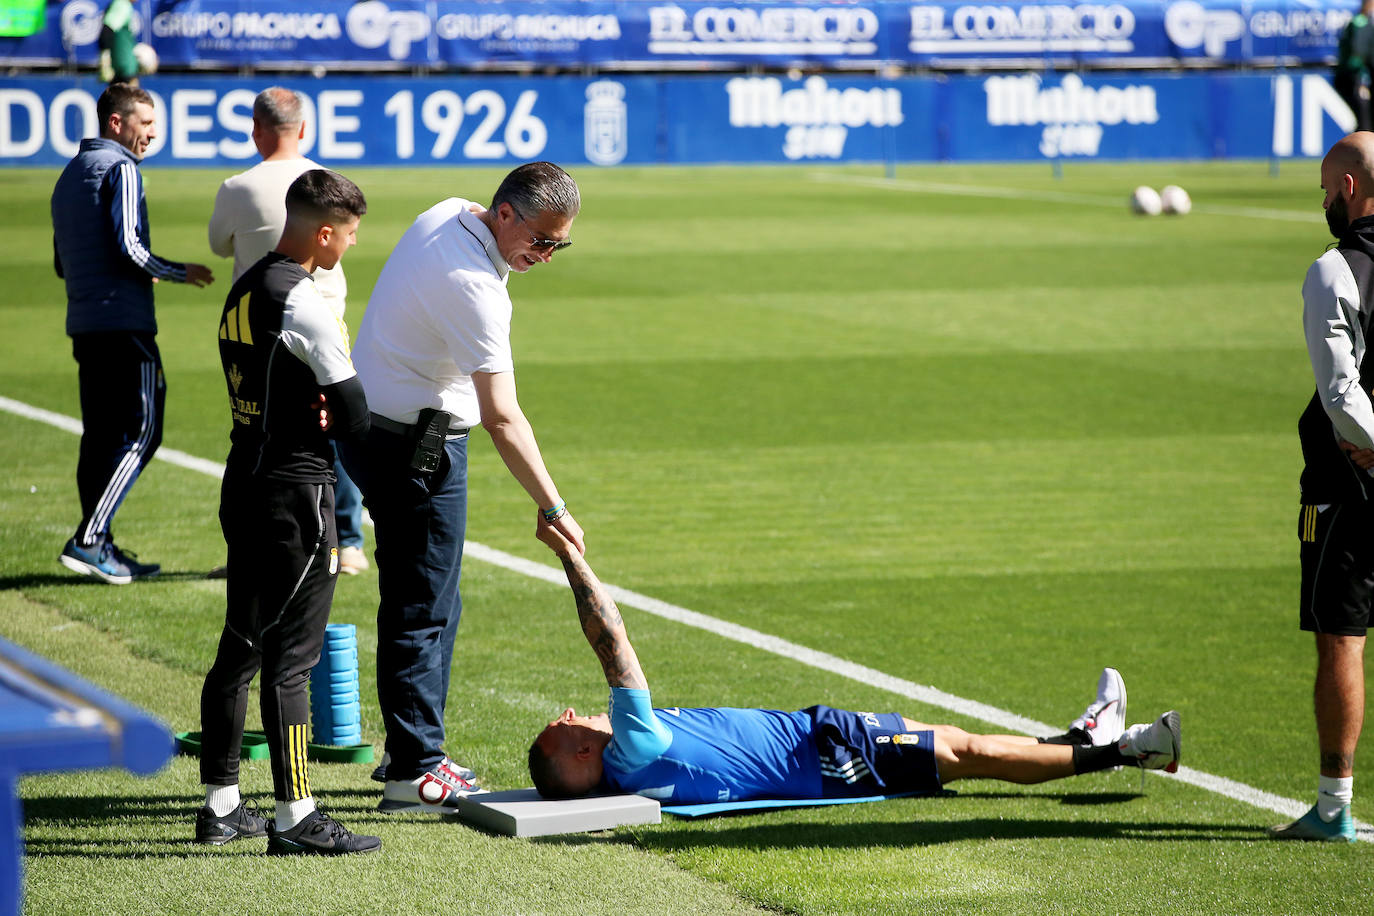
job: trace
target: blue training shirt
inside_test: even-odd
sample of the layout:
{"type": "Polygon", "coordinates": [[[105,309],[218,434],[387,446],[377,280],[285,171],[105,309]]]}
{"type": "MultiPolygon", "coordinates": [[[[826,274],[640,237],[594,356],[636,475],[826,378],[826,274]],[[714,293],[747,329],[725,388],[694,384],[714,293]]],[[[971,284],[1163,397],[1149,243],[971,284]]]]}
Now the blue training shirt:
{"type": "Polygon", "coordinates": [[[613,739],[603,753],[603,783],[608,790],[642,795],[666,802],[687,804],[765,798],[816,798],[821,796],[821,772],[808,713],[722,707],[653,709],[648,689],[611,688],[610,713],[613,739]]]}

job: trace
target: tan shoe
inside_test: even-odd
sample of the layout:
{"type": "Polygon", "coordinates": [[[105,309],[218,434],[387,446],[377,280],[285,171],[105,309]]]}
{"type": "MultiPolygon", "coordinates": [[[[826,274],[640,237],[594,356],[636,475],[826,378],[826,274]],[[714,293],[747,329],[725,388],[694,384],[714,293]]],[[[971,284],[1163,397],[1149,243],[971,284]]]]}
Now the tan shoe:
{"type": "Polygon", "coordinates": [[[348,546],[341,549],[339,555],[339,569],[341,573],[348,575],[356,575],[370,567],[365,552],[360,547],[348,546]]]}

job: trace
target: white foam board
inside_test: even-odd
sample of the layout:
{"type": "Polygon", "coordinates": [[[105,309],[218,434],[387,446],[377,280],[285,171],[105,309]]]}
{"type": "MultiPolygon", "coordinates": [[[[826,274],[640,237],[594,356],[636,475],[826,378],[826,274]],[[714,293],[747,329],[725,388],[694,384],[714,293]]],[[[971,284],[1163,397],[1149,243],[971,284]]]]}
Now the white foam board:
{"type": "Polygon", "coordinates": [[[598,796],[566,800],[547,800],[540,797],[534,788],[476,794],[458,799],[457,817],[464,822],[504,835],[523,837],[543,836],[603,830],[623,825],[656,824],[662,820],[658,801],[634,795],[598,796]]]}

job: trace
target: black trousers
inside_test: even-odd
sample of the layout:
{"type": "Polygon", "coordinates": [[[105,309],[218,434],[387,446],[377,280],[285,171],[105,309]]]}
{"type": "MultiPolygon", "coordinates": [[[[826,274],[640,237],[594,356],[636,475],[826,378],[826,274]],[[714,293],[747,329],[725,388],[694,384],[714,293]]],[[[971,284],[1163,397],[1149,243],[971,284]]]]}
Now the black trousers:
{"type": "Polygon", "coordinates": [[[259,480],[229,470],[222,486],[220,520],[228,548],[227,612],[216,658],[205,680],[201,700],[202,741],[201,780],[209,786],[237,785],[249,683],[261,668],[260,708],[270,752],[276,800],[289,801],[311,796],[306,761],[309,720],[308,680],[319,658],[337,576],[338,553],[333,490],[330,483],[298,484],[259,480]]]}
{"type": "Polygon", "coordinates": [[[114,514],[162,441],[166,388],[160,356],[153,334],[141,332],[109,332],[73,335],[73,355],[78,364],[83,429],[76,477],[83,517],[74,537],[83,546],[96,545],[111,537],[110,530],[114,514]]]}
{"type": "Polygon", "coordinates": [[[1358,76],[1341,70],[1332,76],[1333,87],[1350,108],[1356,117],[1356,130],[1371,130],[1371,108],[1369,99],[1361,92],[1361,82],[1358,76]]]}

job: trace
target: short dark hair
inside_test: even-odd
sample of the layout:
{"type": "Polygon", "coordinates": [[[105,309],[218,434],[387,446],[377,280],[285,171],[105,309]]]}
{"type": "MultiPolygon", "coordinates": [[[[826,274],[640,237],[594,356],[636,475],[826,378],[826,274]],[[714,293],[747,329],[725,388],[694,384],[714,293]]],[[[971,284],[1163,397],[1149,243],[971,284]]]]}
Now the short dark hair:
{"type": "Polygon", "coordinates": [[[267,129],[276,131],[298,125],[304,120],[303,107],[300,95],[292,90],[279,86],[272,86],[259,93],[255,99],[253,106],[253,119],[267,129]]]}
{"type": "Polygon", "coordinates": [[[155,104],[149,93],[138,86],[123,82],[116,82],[110,84],[99,97],[96,104],[96,111],[99,128],[99,133],[102,137],[108,128],[110,116],[117,113],[124,118],[134,111],[135,107],[141,103],[151,107],[155,104]]]}
{"type": "Polygon", "coordinates": [[[363,216],[367,209],[365,199],[360,189],[351,181],[338,173],[323,169],[312,169],[303,173],[292,182],[286,193],[286,204],[288,219],[309,219],[333,223],[363,216]]]}
{"type": "Polygon", "coordinates": [[[581,797],[588,794],[588,789],[571,785],[560,768],[555,758],[548,754],[537,739],[529,748],[528,759],[529,772],[535,787],[541,797],[555,800],[581,797]]]}
{"type": "Polygon", "coordinates": [[[503,180],[493,197],[491,209],[495,210],[503,203],[508,203],[521,215],[534,220],[541,213],[555,213],[570,218],[576,217],[580,210],[580,196],[577,184],[567,172],[551,162],[541,161],[521,165],[509,173],[503,180]]]}

